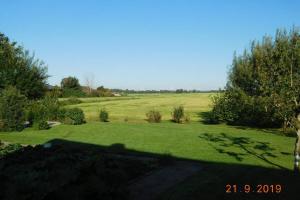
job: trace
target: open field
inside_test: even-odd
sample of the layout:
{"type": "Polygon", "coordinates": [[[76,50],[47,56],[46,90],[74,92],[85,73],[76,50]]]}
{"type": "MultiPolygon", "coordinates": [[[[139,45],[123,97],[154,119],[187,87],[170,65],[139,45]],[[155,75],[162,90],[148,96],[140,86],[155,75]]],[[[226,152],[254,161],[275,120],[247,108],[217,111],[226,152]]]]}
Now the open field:
{"type": "Polygon", "coordinates": [[[138,94],[130,95],[122,97],[110,97],[88,98],[81,98],[83,103],[76,105],[72,105],[68,107],[78,107],[82,109],[85,113],[86,117],[88,121],[93,121],[98,120],[99,111],[101,108],[105,108],[109,111],[111,121],[124,121],[125,118],[128,118],[128,121],[135,122],[145,122],[145,113],[152,109],[155,109],[161,112],[162,116],[162,120],[171,120],[171,113],[174,106],[183,105],[187,114],[189,115],[192,121],[199,121],[199,112],[204,112],[210,110],[210,97],[214,93],[197,93],[193,94],[138,94]]]}

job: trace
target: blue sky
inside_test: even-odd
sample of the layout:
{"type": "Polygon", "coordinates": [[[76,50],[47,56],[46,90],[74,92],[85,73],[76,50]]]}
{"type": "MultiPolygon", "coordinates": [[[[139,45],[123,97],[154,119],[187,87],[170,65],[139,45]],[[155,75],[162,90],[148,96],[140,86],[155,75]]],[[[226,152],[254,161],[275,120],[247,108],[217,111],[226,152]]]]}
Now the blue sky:
{"type": "Polygon", "coordinates": [[[48,65],[49,79],[49,84],[59,84],[62,78],[70,75],[79,77],[81,84],[85,84],[84,77],[94,77],[95,86],[102,85],[110,88],[149,89],[174,89],[178,88],[207,90],[225,87],[228,72],[234,51],[241,52],[249,46],[250,41],[254,39],[259,40],[265,35],[274,35],[277,28],[289,28],[293,26],[300,26],[300,1],[278,0],[228,0],[224,1],[178,0],[83,0],[53,0],[33,1],[1,0],[0,31],[32,52],[48,65]]]}

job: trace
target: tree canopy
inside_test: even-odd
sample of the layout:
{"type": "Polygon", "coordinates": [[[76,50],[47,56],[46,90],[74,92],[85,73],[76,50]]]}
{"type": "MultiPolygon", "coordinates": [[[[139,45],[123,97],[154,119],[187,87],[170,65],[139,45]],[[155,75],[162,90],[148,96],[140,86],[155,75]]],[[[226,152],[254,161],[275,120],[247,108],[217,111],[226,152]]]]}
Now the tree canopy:
{"type": "Polygon", "coordinates": [[[242,55],[238,56],[234,55],[232,66],[229,75],[226,90],[223,95],[214,99],[215,104],[213,109],[215,116],[221,120],[236,124],[242,124],[258,126],[279,126],[283,124],[285,127],[292,124],[295,113],[300,102],[300,34],[299,29],[293,28],[288,32],[285,30],[277,30],[274,40],[271,36],[265,36],[261,42],[257,41],[253,41],[250,49],[244,51],[242,55]]]}
{"type": "Polygon", "coordinates": [[[11,42],[4,34],[0,33],[0,91],[9,86],[13,86],[20,90],[21,94],[25,95],[28,99],[36,99],[41,97],[45,95],[46,89],[46,82],[48,77],[47,72],[47,68],[43,62],[38,59],[35,59],[34,55],[30,55],[29,51],[26,50],[15,42],[11,42]]]}

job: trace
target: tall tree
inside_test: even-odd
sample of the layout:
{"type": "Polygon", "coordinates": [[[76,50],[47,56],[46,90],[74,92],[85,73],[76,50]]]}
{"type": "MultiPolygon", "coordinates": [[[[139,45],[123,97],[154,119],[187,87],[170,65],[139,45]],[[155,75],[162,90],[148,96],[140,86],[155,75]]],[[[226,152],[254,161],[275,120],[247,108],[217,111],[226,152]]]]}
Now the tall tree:
{"type": "Polygon", "coordinates": [[[79,80],[75,77],[74,77],[68,76],[70,77],[63,78],[61,82],[61,87],[63,90],[66,89],[81,90],[81,85],[80,87],[79,80]]]}
{"type": "Polygon", "coordinates": [[[5,34],[0,33],[0,91],[10,85],[16,87],[23,94],[30,99],[35,99],[44,96],[46,89],[46,82],[48,77],[47,72],[47,68],[43,62],[37,59],[35,59],[34,55],[30,55],[28,51],[23,49],[23,47],[16,44],[16,42],[10,42],[9,38],[4,35],[5,34]]]}

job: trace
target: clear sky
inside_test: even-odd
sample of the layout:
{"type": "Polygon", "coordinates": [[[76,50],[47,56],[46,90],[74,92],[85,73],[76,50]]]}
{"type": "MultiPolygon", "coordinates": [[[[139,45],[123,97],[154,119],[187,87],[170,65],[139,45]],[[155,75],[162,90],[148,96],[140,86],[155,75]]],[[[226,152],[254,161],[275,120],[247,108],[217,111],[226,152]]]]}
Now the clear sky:
{"type": "Polygon", "coordinates": [[[265,34],[274,35],[277,28],[288,28],[300,25],[300,1],[294,0],[226,0],[220,1],[182,0],[62,0],[1,0],[0,19],[0,31],[29,50],[34,53],[48,65],[49,79],[49,84],[59,84],[62,78],[70,75],[78,77],[83,85],[85,77],[94,77],[95,85],[103,85],[110,88],[147,89],[174,89],[178,88],[207,90],[221,88],[225,86],[228,71],[234,51],[241,52],[246,48],[253,39],[260,40],[265,34]]]}

